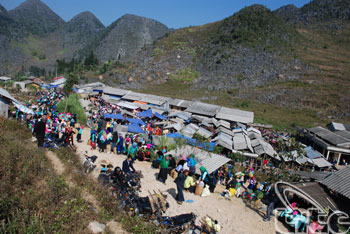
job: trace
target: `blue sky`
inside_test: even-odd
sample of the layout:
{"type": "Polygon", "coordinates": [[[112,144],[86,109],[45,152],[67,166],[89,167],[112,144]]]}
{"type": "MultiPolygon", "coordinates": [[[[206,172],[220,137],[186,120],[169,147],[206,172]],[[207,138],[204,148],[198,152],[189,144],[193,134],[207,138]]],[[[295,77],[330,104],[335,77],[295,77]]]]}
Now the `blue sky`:
{"type": "MultiPolygon", "coordinates": [[[[273,10],[288,4],[293,4],[300,8],[311,0],[215,0],[128,0],[41,0],[46,4],[61,17],[67,22],[76,15],[84,11],[90,11],[100,19],[103,24],[107,26],[125,14],[133,14],[155,19],[165,24],[171,28],[177,28],[200,25],[220,20],[230,16],[244,7],[254,4],[261,4],[273,10]]],[[[0,0],[0,4],[4,6],[7,10],[12,10],[25,0],[0,0]]]]}

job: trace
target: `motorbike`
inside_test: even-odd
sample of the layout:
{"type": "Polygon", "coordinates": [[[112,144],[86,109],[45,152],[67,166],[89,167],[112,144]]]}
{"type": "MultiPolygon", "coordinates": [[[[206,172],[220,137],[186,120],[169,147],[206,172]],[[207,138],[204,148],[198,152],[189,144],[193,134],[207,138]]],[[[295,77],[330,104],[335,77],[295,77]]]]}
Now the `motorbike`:
{"type": "Polygon", "coordinates": [[[83,169],[84,173],[86,173],[87,174],[92,172],[96,167],[96,165],[94,165],[94,163],[97,159],[98,157],[95,155],[91,156],[83,155],[85,156],[85,160],[83,162],[83,169]]]}
{"type": "Polygon", "coordinates": [[[193,213],[187,213],[185,214],[178,215],[173,217],[165,216],[161,217],[159,221],[161,227],[165,228],[168,232],[170,234],[184,233],[194,229],[196,228],[195,222],[196,220],[196,215],[193,213]]]}

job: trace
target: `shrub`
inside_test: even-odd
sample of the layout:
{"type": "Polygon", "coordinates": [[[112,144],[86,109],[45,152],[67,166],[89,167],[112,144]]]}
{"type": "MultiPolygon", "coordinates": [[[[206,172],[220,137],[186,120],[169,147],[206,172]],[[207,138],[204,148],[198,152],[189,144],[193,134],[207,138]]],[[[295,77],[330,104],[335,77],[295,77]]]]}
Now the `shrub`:
{"type": "Polygon", "coordinates": [[[77,114],[77,121],[82,124],[86,124],[86,117],[85,112],[79,100],[79,98],[77,94],[71,94],[68,98],[68,105],[67,102],[67,98],[61,101],[60,102],[57,106],[58,111],[60,112],[64,112],[66,108],[66,112],[69,112],[73,114],[77,114]],[[67,105],[67,109],[66,107],[67,105]]]}

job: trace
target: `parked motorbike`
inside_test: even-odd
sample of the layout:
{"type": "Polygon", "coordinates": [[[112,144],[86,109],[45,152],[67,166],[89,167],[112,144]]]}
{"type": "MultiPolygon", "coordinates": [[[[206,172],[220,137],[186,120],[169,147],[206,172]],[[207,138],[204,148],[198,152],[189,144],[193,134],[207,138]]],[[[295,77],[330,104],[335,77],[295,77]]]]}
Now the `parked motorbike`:
{"type": "Polygon", "coordinates": [[[185,213],[187,214],[183,214],[171,217],[167,216],[162,217],[159,221],[161,227],[165,228],[168,232],[170,234],[184,233],[189,231],[190,230],[195,228],[196,215],[193,213],[185,213]]]}
{"type": "Polygon", "coordinates": [[[85,160],[83,162],[83,169],[84,173],[86,173],[87,174],[92,172],[96,167],[96,165],[94,165],[94,163],[97,159],[98,157],[95,155],[91,156],[83,155],[85,156],[85,160]]]}

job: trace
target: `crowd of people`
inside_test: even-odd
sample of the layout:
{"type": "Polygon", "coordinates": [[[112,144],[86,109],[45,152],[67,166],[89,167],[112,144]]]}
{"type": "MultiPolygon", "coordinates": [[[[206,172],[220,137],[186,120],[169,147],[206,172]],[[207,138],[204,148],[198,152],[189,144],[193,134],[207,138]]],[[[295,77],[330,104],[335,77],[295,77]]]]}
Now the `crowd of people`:
{"type": "MultiPolygon", "coordinates": [[[[241,197],[259,204],[263,197],[268,195],[270,199],[267,207],[265,221],[269,221],[272,212],[278,199],[272,189],[272,184],[265,181],[260,181],[255,177],[256,172],[249,160],[232,162],[210,173],[205,167],[201,167],[196,171],[197,160],[195,154],[183,155],[170,155],[166,146],[161,150],[157,150],[152,136],[164,134],[164,130],[157,125],[158,119],[152,118],[144,118],[142,127],[143,133],[121,133],[116,130],[118,125],[126,125],[128,120],[124,116],[120,119],[105,118],[105,114],[120,114],[125,112],[117,105],[112,105],[99,98],[91,98],[92,108],[88,110],[88,124],[90,128],[90,135],[88,143],[92,150],[97,149],[102,153],[123,154],[127,156],[120,167],[110,168],[103,167],[98,180],[108,174],[106,178],[111,179],[116,183],[121,184],[122,188],[126,189],[126,176],[131,175],[136,172],[134,165],[135,160],[152,162],[151,166],[159,170],[157,179],[165,185],[169,176],[174,179],[177,190],[176,200],[179,205],[185,201],[185,193],[196,193],[197,187],[203,187],[211,193],[215,191],[217,184],[223,185],[225,189],[221,196],[230,197],[241,197]],[[239,164],[240,170],[236,170],[235,164],[239,164]]],[[[76,135],[76,141],[81,142],[84,126],[77,123],[77,114],[58,112],[57,105],[65,96],[63,92],[55,90],[44,92],[37,92],[35,98],[30,98],[24,106],[32,112],[23,112],[19,107],[12,117],[25,122],[32,133],[37,139],[38,147],[45,147],[46,139],[66,145],[74,146],[74,135],[76,135]]],[[[279,133],[262,129],[261,133],[265,140],[275,146],[280,139],[289,139],[289,133],[279,133]]],[[[262,168],[274,165],[265,158],[262,162],[262,168]]],[[[132,113],[137,116],[137,110],[132,113]]]]}
{"type": "Polygon", "coordinates": [[[65,97],[63,92],[52,90],[47,92],[37,92],[35,97],[29,99],[24,106],[31,112],[24,112],[19,108],[13,113],[13,117],[19,120],[24,121],[37,140],[38,147],[44,147],[48,146],[44,144],[45,138],[63,145],[74,145],[74,134],[76,134],[76,139],[79,143],[84,125],[76,126],[77,120],[77,115],[75,114],[59,112],[57,108],[58,103],[65,97]]]}

